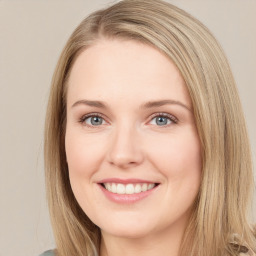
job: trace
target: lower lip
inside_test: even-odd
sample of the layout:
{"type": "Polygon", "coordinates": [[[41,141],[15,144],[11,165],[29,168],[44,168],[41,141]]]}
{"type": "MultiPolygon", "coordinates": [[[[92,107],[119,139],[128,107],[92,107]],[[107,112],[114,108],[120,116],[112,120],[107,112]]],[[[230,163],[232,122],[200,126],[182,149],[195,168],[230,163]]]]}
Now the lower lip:
{"type": "Polygon", "coordinates": [[[140,201],[145,198],[149,196],[153,193],[154,193],[156,189],[159,185],[154,187],[154,188],[147,191],[133,194],[119,194],[113,193],[101,186],[103,185],[98,184],[101,190],[107,198],[113,202],[123,204],[129,204],[134,203],[140,201]]]}

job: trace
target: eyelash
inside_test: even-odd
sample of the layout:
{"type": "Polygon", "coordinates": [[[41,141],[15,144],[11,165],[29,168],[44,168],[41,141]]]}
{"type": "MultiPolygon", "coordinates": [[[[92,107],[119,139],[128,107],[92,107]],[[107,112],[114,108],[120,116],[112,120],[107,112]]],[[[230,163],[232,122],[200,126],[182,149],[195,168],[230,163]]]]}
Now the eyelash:
{"type": "MultiPolygon", "coordinates": [[[[172,115],[165,113],[156,113],[151,116],[151,120],[150,121],[157,117],[164,117],[169,119],[173,124],[177,124],[178,123],[178,119],[172,115]]],[[[79,119],[79,123],[83,123],[82,124],[86,121],[87,118],[94,117],[102,117],[100,118],[104,119],[104,116],[99,113],[91,113],[83,116],[79,119]]],[[[84,124],[86,127],[93,128],[98,128],[98,126],[96,126],[84,124]]],[[[163,125],[162,128],[166,128],[171,125],[170,124],[168,125],[163,125]]],[[[99,126],[101,126],[100,124],[99,126]]],[[[159,127],[161,127],[160,125],[159,127]]]]}

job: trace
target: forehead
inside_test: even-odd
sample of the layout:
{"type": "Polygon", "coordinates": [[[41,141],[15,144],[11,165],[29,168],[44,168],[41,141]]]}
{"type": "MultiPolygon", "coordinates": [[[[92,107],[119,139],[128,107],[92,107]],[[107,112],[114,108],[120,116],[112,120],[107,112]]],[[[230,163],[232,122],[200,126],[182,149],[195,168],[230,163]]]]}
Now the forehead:
{"type": "Polygon", "coordinates": [[[174,98],[174,100],[180,100],[190,105],[190,99],[183,79],[179,71],[171,60],[155,48],[151,46],[134,41],[108,40],[104,39],[96,42],[94,45],[80,53],[75,62],[72,68],[68,83],[67,103],[71,105],[73,101],[89,97],[110,101],[116,98],[129,102],[131,99],[134,104],[136,100],[150,100],[154,98],[160,99],[164,97],[174,98]]]}

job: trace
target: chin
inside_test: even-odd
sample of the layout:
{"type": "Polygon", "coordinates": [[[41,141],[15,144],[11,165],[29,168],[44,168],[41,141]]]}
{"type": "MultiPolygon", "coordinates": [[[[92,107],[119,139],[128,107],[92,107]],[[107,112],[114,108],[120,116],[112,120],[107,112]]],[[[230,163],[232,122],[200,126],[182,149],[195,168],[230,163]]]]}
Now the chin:
{"type": "Polygon", "coordinates": [[[146,237],[150,232],[151,231],[147,230],[139,228],[129,228],[131,229],[126,228],[122,229],[123,228],[119,228],[117,229],[113,228],[110,230],[103,230],[101,231],[115,237],[131,239],[138,239],[146,237]]]}
{"type": "Polygon", "coordinates": [[[152,232],[154,228],[150,224],[146,222],[129,221],[117,222],[117,221],[112,223],[108,223],[108,225],[102,225],[102,228],[100,227],[102,231],[103,232],[108,234],[112,236],[123,238],[129,238],[131,239],[142,238],[146,236],[152,232]]]}

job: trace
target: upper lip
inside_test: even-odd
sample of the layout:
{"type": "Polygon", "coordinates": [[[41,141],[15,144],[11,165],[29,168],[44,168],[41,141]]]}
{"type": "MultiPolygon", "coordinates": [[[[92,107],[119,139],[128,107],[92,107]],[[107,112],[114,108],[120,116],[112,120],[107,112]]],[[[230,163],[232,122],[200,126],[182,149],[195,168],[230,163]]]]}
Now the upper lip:
{"type": "Polygon", "coordinates": [[[140,179],[128,179],[112,178],[108,178],[101,180],[97,183],[114,183],[125,184],[146,183],[159,183],[157,182],[148,180],[140,179]]]}

